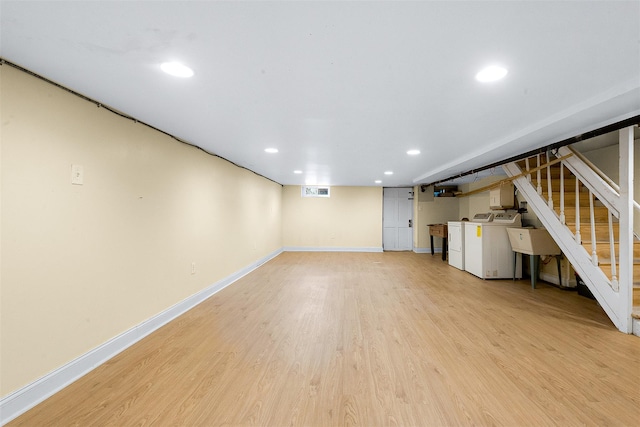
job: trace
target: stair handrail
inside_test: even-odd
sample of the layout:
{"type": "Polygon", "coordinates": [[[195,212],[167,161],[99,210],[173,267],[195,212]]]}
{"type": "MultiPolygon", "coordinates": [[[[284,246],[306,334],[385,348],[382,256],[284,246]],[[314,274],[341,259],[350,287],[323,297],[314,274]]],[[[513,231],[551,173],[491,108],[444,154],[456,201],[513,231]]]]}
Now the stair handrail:
{"type": "MultiPolygon", "coordinates": [[[[611,178],[602,171],[592,162],[581,153],[578,151],[570,147],[565,147],[569,150],[577,157],[581,160],[586,164],[596,173],[619,194],[620,188],[618,184],[614,182],[611,178]]],[[[634,199],[633,204],[634,210],[640,212],[640,204],[634,199]]]]}
{"type": "MultiPolygon", "coordinates": [[[[615,242],[613,226],[613,212],[607,207],[608,226],[610,253],[610,262],[611,276],[610,285],[615,291],[619,291],[619,283],[617,277],[616,256],[614,242],[615,242]]],[[[590,227],[591,261],[594,266],[599,266],[599,261],[597,251],[597,247],[594,196],[593,190],[589,189],[589,223],[590,227]]],[[[579,190],[581,179],[576,175],[576,180],[575,195],[576,199],[575,212],[575,239],[577,243],[581,244],[580,225],[580,205],[579,190]]],[[[560,163],[560,212],[559,219],[562,224],[566,226],[564,208],[564,174],[563,169],[564,165],[564,161],[560,163]]],[[[548,182],[551,183],[551,179],[550,168],[547,168],[548,182]]],[[[551,184],[549,184],[549,200],[551,200],[551,184]]],[[[549,208],[554,209],[553,205],[549,202],[549,208]]]]}
{"type": "MultiPolygon", "coordinates": [[[[564,172],[565,160],[572,156],[575,152],[561,156],[557,153],[548,152],[544,153],[546,162],[542,165],[539,164],[540,155],[537,156],[537,162],[538,166],[532,170],[529,166],[528,157],[525,163],[525,171],[510,178],[514,179],[525,173],[528,180],[531,184],[531,174],[535,169],[539,175],[542,169],[546,169],[547,183],[547,196],[545,202],[558,218],[561,224],[568,227],[566,223],[564,196],[565,189],[564,180],[564,172]],[[551,166],[559,163],[560,170],[559,178],[560,184],[559,194],[560,198],[559,215],[555,212],[552,194],[552,183],[551,166]],[[555,155],[556,159],[551,160],[551,155],[555,155]]],[[[597,252],[597,243],[595,225],[594,193],[590,188],[588,193],[589,207],[590,242],[591,250],[589,255],[591,263],[597,267],[599,263],[597,252]]],[[[607,215],[609,223],[609,235],[611,267],[612,278],[609,283],[615,291],[619,289],[617,277],[613,227],[613,212],[607,207],[607,215]]],[[[574,236],[576,243],[581,244],[580,197],[580,189],[581,179],[579,175],[575,175],[575,232],[574,236]]],[[[537,178],[538,195],[543,196],[540,190],[540,178],[537,178]]]]}
{"type": "Polygon", "coordinates": [[[474,190],[466,192],[462,192],[458,191],[453,193],[457,197],[465,197],[473,195],[479,193],[485,192],[498,187],[507,183],[513,182],[515,179],[526,176],[532,172],[538,171],[540,174],[540,170],[561,162],[567,158],[572,156],[574,154],[568,154],[568,155],[551,160],[547,163],[538,166],[530,171],[521,172],[520,174],[516,176],[508,177],[499,181],[494,182],[490,184],[474,190]]]}
{"type": "Polygon", "coordinates": [[[572,151],[574,155],[582,160],[586,164],[595,172],[605,181],[618,192],[620,191],[620,187],[607,175],[602,171],[592,162],[585,156],[580,152],[576,150],[571,147],[566,147],[572,151]]]}
{"type": "MultiPolygon", "coordinates": [[[[590,168],[590,166],[582,162],[580,158],[572,159],[568,156],[563,162],[573,175],[575,175],[591,192],[595,194],[602,203],[613,213],[616,218],[619,218],[619,199],[620,201],[619,186],[617,190],[608,183],[609,178],[605,179],[601,177],[598,173],[590,168]]],[[[558,158],[564,158],[570,154],[576,155],[576,151],[569,147],[565,146],[553,151],[558,158]]]]}

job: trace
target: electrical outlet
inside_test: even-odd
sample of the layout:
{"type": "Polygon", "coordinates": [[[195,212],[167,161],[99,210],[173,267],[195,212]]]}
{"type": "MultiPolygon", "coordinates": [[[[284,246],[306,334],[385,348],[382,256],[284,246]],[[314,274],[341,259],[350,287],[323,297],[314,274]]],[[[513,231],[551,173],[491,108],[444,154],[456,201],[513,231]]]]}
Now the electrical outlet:
{"type": "Polygon", "coordinates": [[[83,166],[79,165],[72,165],[71,168],[71,183],[74,185],[83,185],[83,166]]]}
{"type": "Polygon", "coordinates": [[[191,273],[192,275],[196,273],[196,264],[197,263],[193,262],[191,264],[191,273]]]}

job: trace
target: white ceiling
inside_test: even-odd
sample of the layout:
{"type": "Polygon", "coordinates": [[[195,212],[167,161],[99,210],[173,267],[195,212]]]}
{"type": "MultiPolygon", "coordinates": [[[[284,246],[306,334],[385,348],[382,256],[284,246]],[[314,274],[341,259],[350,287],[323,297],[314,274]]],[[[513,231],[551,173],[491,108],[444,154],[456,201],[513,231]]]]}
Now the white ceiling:
{"type": "Polygon", "coordinates": [[[282,184],[372,185],[379,178],[384,186],[412,185],[440,180],[640,113],[640,1],[614,1],[343,2],[85,1],[0,1],[0,55],[5,59],[282,184]],[[488,85],[474,81],[474,75],[485,64],[500,63],[509,69],[506,79],[488,85]],[[194,78],[177,79],[161,72],[159,63],[176,59],[195,69],[194,78]],[[421,149],[420,156],[407,156],[408,149],[421,149]],[[264,153],[266,147],[278,147],[279,154],[264,153]]]}

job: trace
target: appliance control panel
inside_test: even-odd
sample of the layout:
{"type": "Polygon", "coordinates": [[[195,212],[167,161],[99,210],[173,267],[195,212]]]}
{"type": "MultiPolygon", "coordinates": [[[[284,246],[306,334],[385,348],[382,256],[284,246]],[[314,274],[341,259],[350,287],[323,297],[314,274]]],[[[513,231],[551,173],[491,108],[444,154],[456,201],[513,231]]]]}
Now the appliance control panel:
{"type": "Polygon", "coordinates": [[[472,222],[491,222],[494,218],[494,214],[492,213],[477,213],[479,214],[475,214],[472,220],[472,222]]]}
{"type": "Polygon", "coordinates": [[[495,213],[493,221],[498,223],[513,224],[517,222],[520,218],[520,214],[518,213],[495,213]]]}

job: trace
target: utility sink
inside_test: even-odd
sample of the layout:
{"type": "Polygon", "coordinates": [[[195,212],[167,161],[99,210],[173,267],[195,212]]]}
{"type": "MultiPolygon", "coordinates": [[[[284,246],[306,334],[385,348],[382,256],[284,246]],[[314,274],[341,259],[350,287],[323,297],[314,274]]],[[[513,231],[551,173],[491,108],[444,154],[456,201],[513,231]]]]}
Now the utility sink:
{"type": "Polygon", "coordinates": [[[550,235],[547,230],[543,229],[525,228],[507,228],[509,238],[513,251],[530,255],[561,255],[561,250],[550,235]]]}
{"type": "MultiPolygon", "coordinates": [[[[530,254],[531,287],[535,289],[538,273],[539,275],[539,261],[540,255],[555,256],[558,270],[559,285],[562,286],[561,263],[560,258],[561,250],[550,235],[547,230],[543,229],[525,228],[507,228],[508,236],[517,262],[517,253],[530,254]]],[[[515,267],[514,269],[514,281],[515,279],[515,267]]]]}

